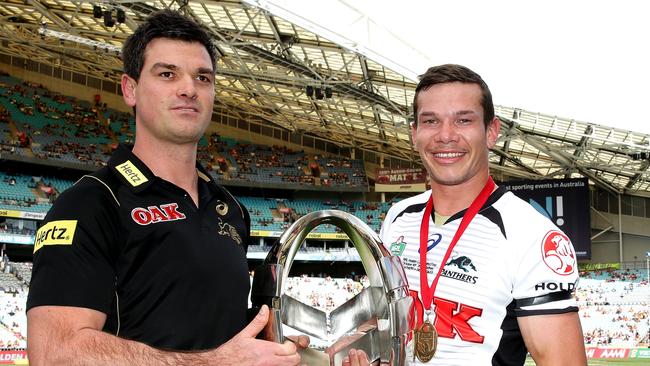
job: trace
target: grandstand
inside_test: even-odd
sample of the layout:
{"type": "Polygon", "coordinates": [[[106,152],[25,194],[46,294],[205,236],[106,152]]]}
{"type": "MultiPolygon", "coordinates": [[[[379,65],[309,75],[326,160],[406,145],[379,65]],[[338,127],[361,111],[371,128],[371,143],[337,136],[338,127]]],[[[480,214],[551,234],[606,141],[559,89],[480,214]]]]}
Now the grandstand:
{"type": "Polygon", "coordinates": [[[650,325],[650,288],[646,271],[638,270],[626,270],[583,273],[577,292],[580,305],[581,322],[585,336],[585,341],[588,346],[608,346],[628,348],[632,348],[642,344],[647,344],[650,325]]]}
{"type": "MultiPolygon", "coordinates": [[[[221,63],[214,122],[199,145],[198,158],[216,180],[229,188],[251,213],[253,242],[248,251],[251,271],[264,258],[271,245],[295,219],[316,210],[337,209],[352,213],[377,232],[390,205],[413,192],[382,193],[374,191],[375,169],[381,166],[391,169],[419,167],[409,142],[408,105],[415,84],[390,69],[272,15],[273,23],[253,30],[246,27],[260,11],[232,2],[189,6],[202,18],[212,20],[207,26],[225,36],[219,43],[227,62],[221,63]],[[334,98],[320,100],[304,95],[304,86],[331,79],[334,98]],[[273,41],[279,33],[305,55],[305,66],[295,57],[279,56],[267,50],[292,48],[273,41]],[[243,67],[233,54],[243,54],[256,65],[243,67]],[[228,37],[245,29],[247,41],[228,37]],[[245,83],[260,83],[249,90],[245,83]],[[220,16],[208,17],[205,9],[220,16]],[[229,18],[232,25],[222,23],[229,18]]],[[[0,350],[24,350],[26,338],[24,304],[31,273],[30,260],[35,231],[54,200],[82,175],[104,165],[117,144],[134,141],[134,119],[120,102],[115,69],[117,55],[107,52],[99,55],[82,45],[59,45],[63,56],[58,55],[58,65],[23,40],[0,50],[0,237],[3,255],[0,264],[0,350]]],[[[490,156],[491,168],[498,180],[588,177],[591,214],[591,258],[582,261],[591,264],[607,263],[618,269],[583,272],[577,290],[581,320],[587,346],[596,349],[634,349],[648,347],[650,294],[644,253],[650,252],[650,175],[646,158],[642,159],[648,136],[503,106],[496,106],[506,131],[490,156]]],[[[329,312],[357,293],[366,284],[356,251],[334,226],[320,225],[299,251],[288,287],[289,295],[329,312]]],[[[95,24],[89,3],[75,2],[75,10],[58,10],[82,24],[95,24]]],[[[136,22],[145,12],[126,1],[121,5],[136,22]]],[[[119,25],[108,42],[121,42],[129,30],[119,25]]],[[[24,30],[25,35],[40,25],[27,13],[20,19],[33,25],[24,30]]],[[[54,7],[52,1],[36,0],[45,11],[54,7]]],[[[47,37],[43,42],[60,43],[47,37]]]]}

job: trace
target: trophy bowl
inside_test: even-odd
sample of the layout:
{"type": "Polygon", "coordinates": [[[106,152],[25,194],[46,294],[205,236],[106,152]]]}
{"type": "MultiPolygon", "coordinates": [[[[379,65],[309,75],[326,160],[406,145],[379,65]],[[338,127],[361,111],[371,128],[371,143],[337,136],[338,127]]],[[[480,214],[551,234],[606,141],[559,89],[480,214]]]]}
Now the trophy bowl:
{"type": "Polygon", "coordinates": [[[285,231],[269,252],[262,265],[255,270],[251,294],[251,299],[254,309],[266,304],[270,309],[269,319],[262,338],[280,343],[285,340],[284,329],[292,329],[320,340],[329,346],[317,348],[312,347],[301,350],[302,363],[314,366],[327,365],[339,365],[352,348],[364,351],[371,362],[379,360],[381,364],[404,365],[407,338],[410,332],[412,299],[409,294],[407,280],[399,257],[391,255],[382,244],[377,234],[360,219],[346,212],[337,210],[323,210],[310,213],[297,220],[285,231]],[[357,250],[369,281],[369,286],[329,314],[299,301],[285,294],[287,279],[295,256],[309,233],[320,224],[332,224],[343,231],[357,250]]]}

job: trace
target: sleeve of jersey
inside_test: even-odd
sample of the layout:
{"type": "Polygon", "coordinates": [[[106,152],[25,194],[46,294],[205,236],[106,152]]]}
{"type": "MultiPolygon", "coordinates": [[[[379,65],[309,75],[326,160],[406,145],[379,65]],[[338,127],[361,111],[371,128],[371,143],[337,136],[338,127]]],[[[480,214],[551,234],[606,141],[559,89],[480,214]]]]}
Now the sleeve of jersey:
{"type": "Polygon", "coordinates": [[[576,284],[578,279],[577,258],[571,241],[564,233],[549,222],[546,224],[540,224],[539,235],[531,235],[516,245],[521,245],[518,255],[514,257],[520,260],[512,267],[516,270],[513,274],[513,294],[515,305],[515,312],[517,316],[522,316],[548,314],[557,314],[577,311],[578,309],[574,294],[576,284]]]}
{"type": "Polygon", "coordinates": [[[79,182],[72,188],[61,195],[47,214],[43,224],[37,232],[35,240],[32,278],[28,298],[27,309],[44,305],[74,306],[88,308],[107,313],[111,306],[114,294],[115,274],[113,260],[116,250],[118,236],[116,202],[108,197],[104,187],[98,188],[79,182]]]}

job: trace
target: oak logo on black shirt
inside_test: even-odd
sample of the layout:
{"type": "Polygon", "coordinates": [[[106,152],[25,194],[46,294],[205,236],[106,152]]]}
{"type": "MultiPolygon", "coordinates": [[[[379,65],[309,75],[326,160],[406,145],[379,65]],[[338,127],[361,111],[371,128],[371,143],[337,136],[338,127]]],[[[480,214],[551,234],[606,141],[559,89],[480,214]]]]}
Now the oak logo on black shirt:
{"type": "Polygon", "coordinates": [[[132,219],[139,225],[148,225],[152,223],[181,220],[186,218],[186,215],[179,211],[178,210],[178,203],[170,203],[157,206],[149,206],[146,208],[136,207],[131,212],[132,219]]]}
{"type": "Polygon", "coordinates": [[[77,220],[58,220],[56,221],[51,221],[40,228],[35,235],[34,250],[34,254],[42,247],[46,245],[71,245],[73,240],[77,224],[77,220]]]}

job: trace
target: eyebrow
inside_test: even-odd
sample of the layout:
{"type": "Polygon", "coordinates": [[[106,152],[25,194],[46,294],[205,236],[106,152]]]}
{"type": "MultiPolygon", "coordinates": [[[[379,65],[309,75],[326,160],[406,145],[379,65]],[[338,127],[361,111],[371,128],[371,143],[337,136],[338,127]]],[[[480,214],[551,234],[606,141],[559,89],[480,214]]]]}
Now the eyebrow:
{"type": "Polygon", "coordinates": [[[454,114],[458,116],[472,114],[479,114],[473,110],[460,110],[462,111],[458,111],[454,114]]]}
{"type": "MultiPolygon", "coordinates": [[[[476,111],[470,110],[459,110],[461,111],[457,111],[453,114],[456,116],[461,116],[473,114],[475,115],[478,114],[476,111]]],[[[425,111],[419,114],[420,117],[430,117],[428,116],[438,117],[438,113],[431,111],[425,111]]]]}
{"type": "Polygon", "coordinates": [[[216,72],[212,68],[202,67],[197,70],[199,74],[213,74],[216,72]]]}
{"type": "Polygon", "coordinates": [[[157,62],[152,65],[151,70],[162,68],[173,70],[175,70],[179,68],[175,65],[161,62],[157,62]]]}
{"type": "MultiPolygon", "coordinates": [[[[159,69],[163,69],[176,70],[180,68],[177,65],[160,62],[159,62],[152,64],[151,70],[159,69]]],[[[214,74],[215,72],[212,68],[204,67],[200,67],[197,71],[198,74],[214,74]]]]}

